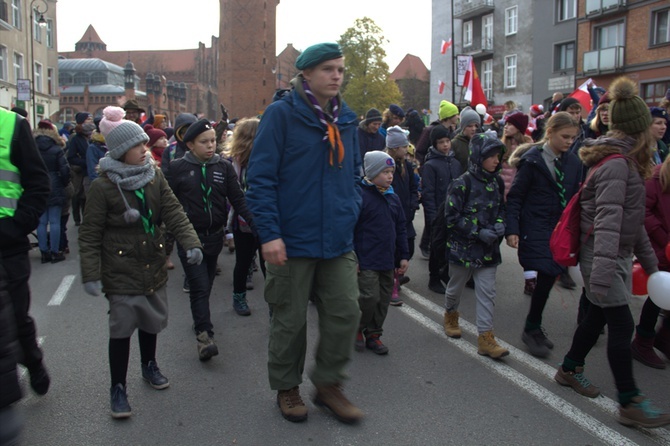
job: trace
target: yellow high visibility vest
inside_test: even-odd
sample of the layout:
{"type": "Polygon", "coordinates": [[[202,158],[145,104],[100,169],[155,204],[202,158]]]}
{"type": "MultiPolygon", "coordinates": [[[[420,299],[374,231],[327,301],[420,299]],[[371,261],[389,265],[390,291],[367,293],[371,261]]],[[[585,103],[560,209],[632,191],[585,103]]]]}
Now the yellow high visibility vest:
{"type": "Polygon", "coordinates": [[[16,113],[0,108],[0,218],[4,218],[13,217],[17,208],[19,199],[22,195],[24,189],[21,185],[21,177],[19,169],[13,165],[10,158],[12,141],[19,116],[16,113]]]}

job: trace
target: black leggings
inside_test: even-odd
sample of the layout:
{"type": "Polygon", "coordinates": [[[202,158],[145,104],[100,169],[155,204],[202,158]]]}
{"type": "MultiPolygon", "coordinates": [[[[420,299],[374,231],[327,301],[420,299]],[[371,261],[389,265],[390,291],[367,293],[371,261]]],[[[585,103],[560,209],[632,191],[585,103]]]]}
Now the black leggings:
{"type": "Polygon", "coordinates": [[[619,393],[625,393],[637,390],[633,375],[632,357],[630,345],[634,329],[634,321],[628,305],[604,308],[591,304],[574,334],[571,348],[565,358],[575,363],[583,365],[586,357],[597,341],[604,326],[608,325],[607,353],[609,364],[615,380],[615,384],[619,393]]]}
{"type": "MultiPolygon", "coordinates": [[[[109,358],[111,377],[111,383],[112,387],[119,383],[126,385],[126,380],[130,349],[130,337],[126,338],[120,338],[116,339],[110,338],[109,343],[109,358]]],[[[147,365],[149,361],[155,361],[155,356],[157,340],[157,334],[151,334],[138,329],[138,337],[140,350],[141,362],[143,365],[147,365]]]]}
{"type": "Polygon", "coordinates": [[[531,297],[531,302],[529,311],[526,319],[527,323],[534,325],[541,326],[543,312],[552,289],[556,280],[557,276],[548,275],[538,271],[537,281],[535,289],[531,297]]]}
{"type": "Polygon", "coordinates": [[[265,265],[258,244],[256,237],[251,233],[246,233],[235,229],[233,232],[235,243],[235,252],[236,260],[233,275],[233,293],[246,293],[246,279],[251,265],[252,265],[254,255],[257,251],[259,255],[259,264],[264,277],[265,277],[265,265]]]}

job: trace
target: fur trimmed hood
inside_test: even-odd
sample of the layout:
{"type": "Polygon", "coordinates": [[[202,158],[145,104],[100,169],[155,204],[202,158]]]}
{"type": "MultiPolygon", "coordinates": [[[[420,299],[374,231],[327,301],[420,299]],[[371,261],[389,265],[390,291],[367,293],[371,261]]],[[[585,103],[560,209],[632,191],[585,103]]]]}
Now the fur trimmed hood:
{"type": "Polygon", "coordinates": [[[521,159],[521,157],[533,147],[539,144],[534,143],[527,143],[521,145],[516,148],[510,156],[507,161],[510,167],[517,168],[521,159]]]}
{"type": "Polygon", "coordinates": [[[586,167],[590,167],[596,164],[601,160],[606,157],[613,154],[620,154],[627,155],[633,147],[636,140],[628,136],[623,139],[602,136],[596,139],[585,139],[582,146],[579,150],[579,156],[581,160],[586,167]]]}
{"type": "Polygon", "coordinates": [[[56,144],[62,147],[65,147],[65,141],[60,135],[57,130],[37,128],[33,132],[34,139],[40,136],[44,136],[50,138],[56,144]]]}

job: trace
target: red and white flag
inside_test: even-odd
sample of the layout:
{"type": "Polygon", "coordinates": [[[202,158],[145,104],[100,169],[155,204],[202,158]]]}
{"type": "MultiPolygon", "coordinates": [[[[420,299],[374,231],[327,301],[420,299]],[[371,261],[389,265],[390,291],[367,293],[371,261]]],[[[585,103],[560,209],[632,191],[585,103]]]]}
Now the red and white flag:
{"type": "Polygon", "coordinates": [[[578,100],[582,106],[582,109],[588,113],[591,109],[591,98],[590,94],[588,90],[588,85],[592,83],[595,88],[591,78],[590,78],[579,86],[576,90],[571,93],[568,97],[572,97],[578,100]]]}
{"type": "Polygon", "coordinates": [[[445,87],[446,83],[441,80],[439,80],[438,83],[438,94],[443,94],[445,87]]]}
{"type": "Polygon", "coordinates": [[[448,41],[442,40],[441,47],[441,54],[446,54],[446,53],[451,46],[452,45],[452,41],[451,37],[448,41]]]}
{"type": "Polygon", "coordinates": [[[473,108],[478,104],[482,104],[486,107],[488,107],[487,100],[482,88],[481,83],[474,64],[474,59],[470,56],[470,61],[464,79],[464,83],[463,85],[466,90],[464,96],[464,100],[469,102],[473,108]]]}

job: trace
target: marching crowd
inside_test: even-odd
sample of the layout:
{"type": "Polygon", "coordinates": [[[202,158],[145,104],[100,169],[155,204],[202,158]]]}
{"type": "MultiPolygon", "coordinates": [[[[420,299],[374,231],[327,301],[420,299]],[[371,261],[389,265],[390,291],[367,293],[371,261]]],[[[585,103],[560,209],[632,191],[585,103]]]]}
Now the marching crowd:
{"type": "Polygon", "coordinates": [[[314,369],[308,373],[316,389],[313,401],[347,424],[359,421],[364,413],[344,396],[345,368],[355,350],[385,355],[390,349],[381,341],[389,305],[402,305],[401,289],[408,281],[417,235],[412,219],[422,206],[426,223],[417,245],[428,261],[429,290],[445,296],[444,328],[447,337],[461,338],[458,308],[466,286],[474,289],[479,354],[499,359],[510,353],[495,340],[496,267],[502,262],[500,243],[517,249],[524,292],[531,300],[520,335],[530,354],[545,358],[554,347],[542,325],[544,309],[554,284],[570,288],[577,286],[566,269],[554,261],[548,242],[571,197],[580,192],[582,245],[579,257],[583,286],[573,343],[556,372],[555,381],[591,398],[601,393],[585,376],[586,357],[607,324],[607,355],[618,393],[620,423],[644,428],[670,425],[670,415],[652,406],[633,380],[632,359],[654,368],[667,367],[654,348],[670,359],[670,320],[647,298],[637,327],[629,307],[633,258],[638,260],[647,274],[670,269],[666,248],[670,239],[670,170],[668,116],[670,89],[663,102],[650,108],[638,95],[634,82],[622,76],[606,90],[590,88],[593,110],[583,110],[579,101],[556,94],[549,110],[533,104],[526,113],[510,101],[501,121],[442,100],[436,121],[425,126],[418,112],[392,104],[382,112],[372,107],[360,120],[339,95],[346,63],[338,44],[324,43],[308,47],[295,62],[300,73],[260,116],[229,120],[226,109],[218,123],[186,113],[178,115],[172,128],[166,116],[150,114],[146,121],[136,100],[129,100],[121,107],[106,107],[99,118],[82,111],[59,131],[49,120],[41,120],[34,129],[18,112],[0,109],[0,297],[0,421],[11,421],[12,405],[21,397],[16,374],[17,361],[28,369],[32,388],[39,395],[47,393],[50,382],[30,311],[28,233],[36,232],[42,263],[58,263],[69,253],[66,226],[71,219],[79,229],[79,254],[84,291],[109,300],[110,411],[115,419],[131,416],[126,383],[132,333],[138,332],[142,377],[156,390],[170,386],[156,359],[157,335],[168,323],[166,284],[174,245],[185,274],[183,289],[189,293],[198,358],[204,362],[219,354],[208,303],[218,268],[217,259],[224,246],[236,253],[231,304],[240,317],[252,314],[246,299],[248,278],[258,263],[265,278],[264,296],[270,311],[268,374],[282,417],[295,422],[307,420],[308,412],[300,394],[306,351],[306,324],[308,301],[317,307],[320,331],[314,369]],[[17,337],[21,352],[11,350],[17,337]]]}

